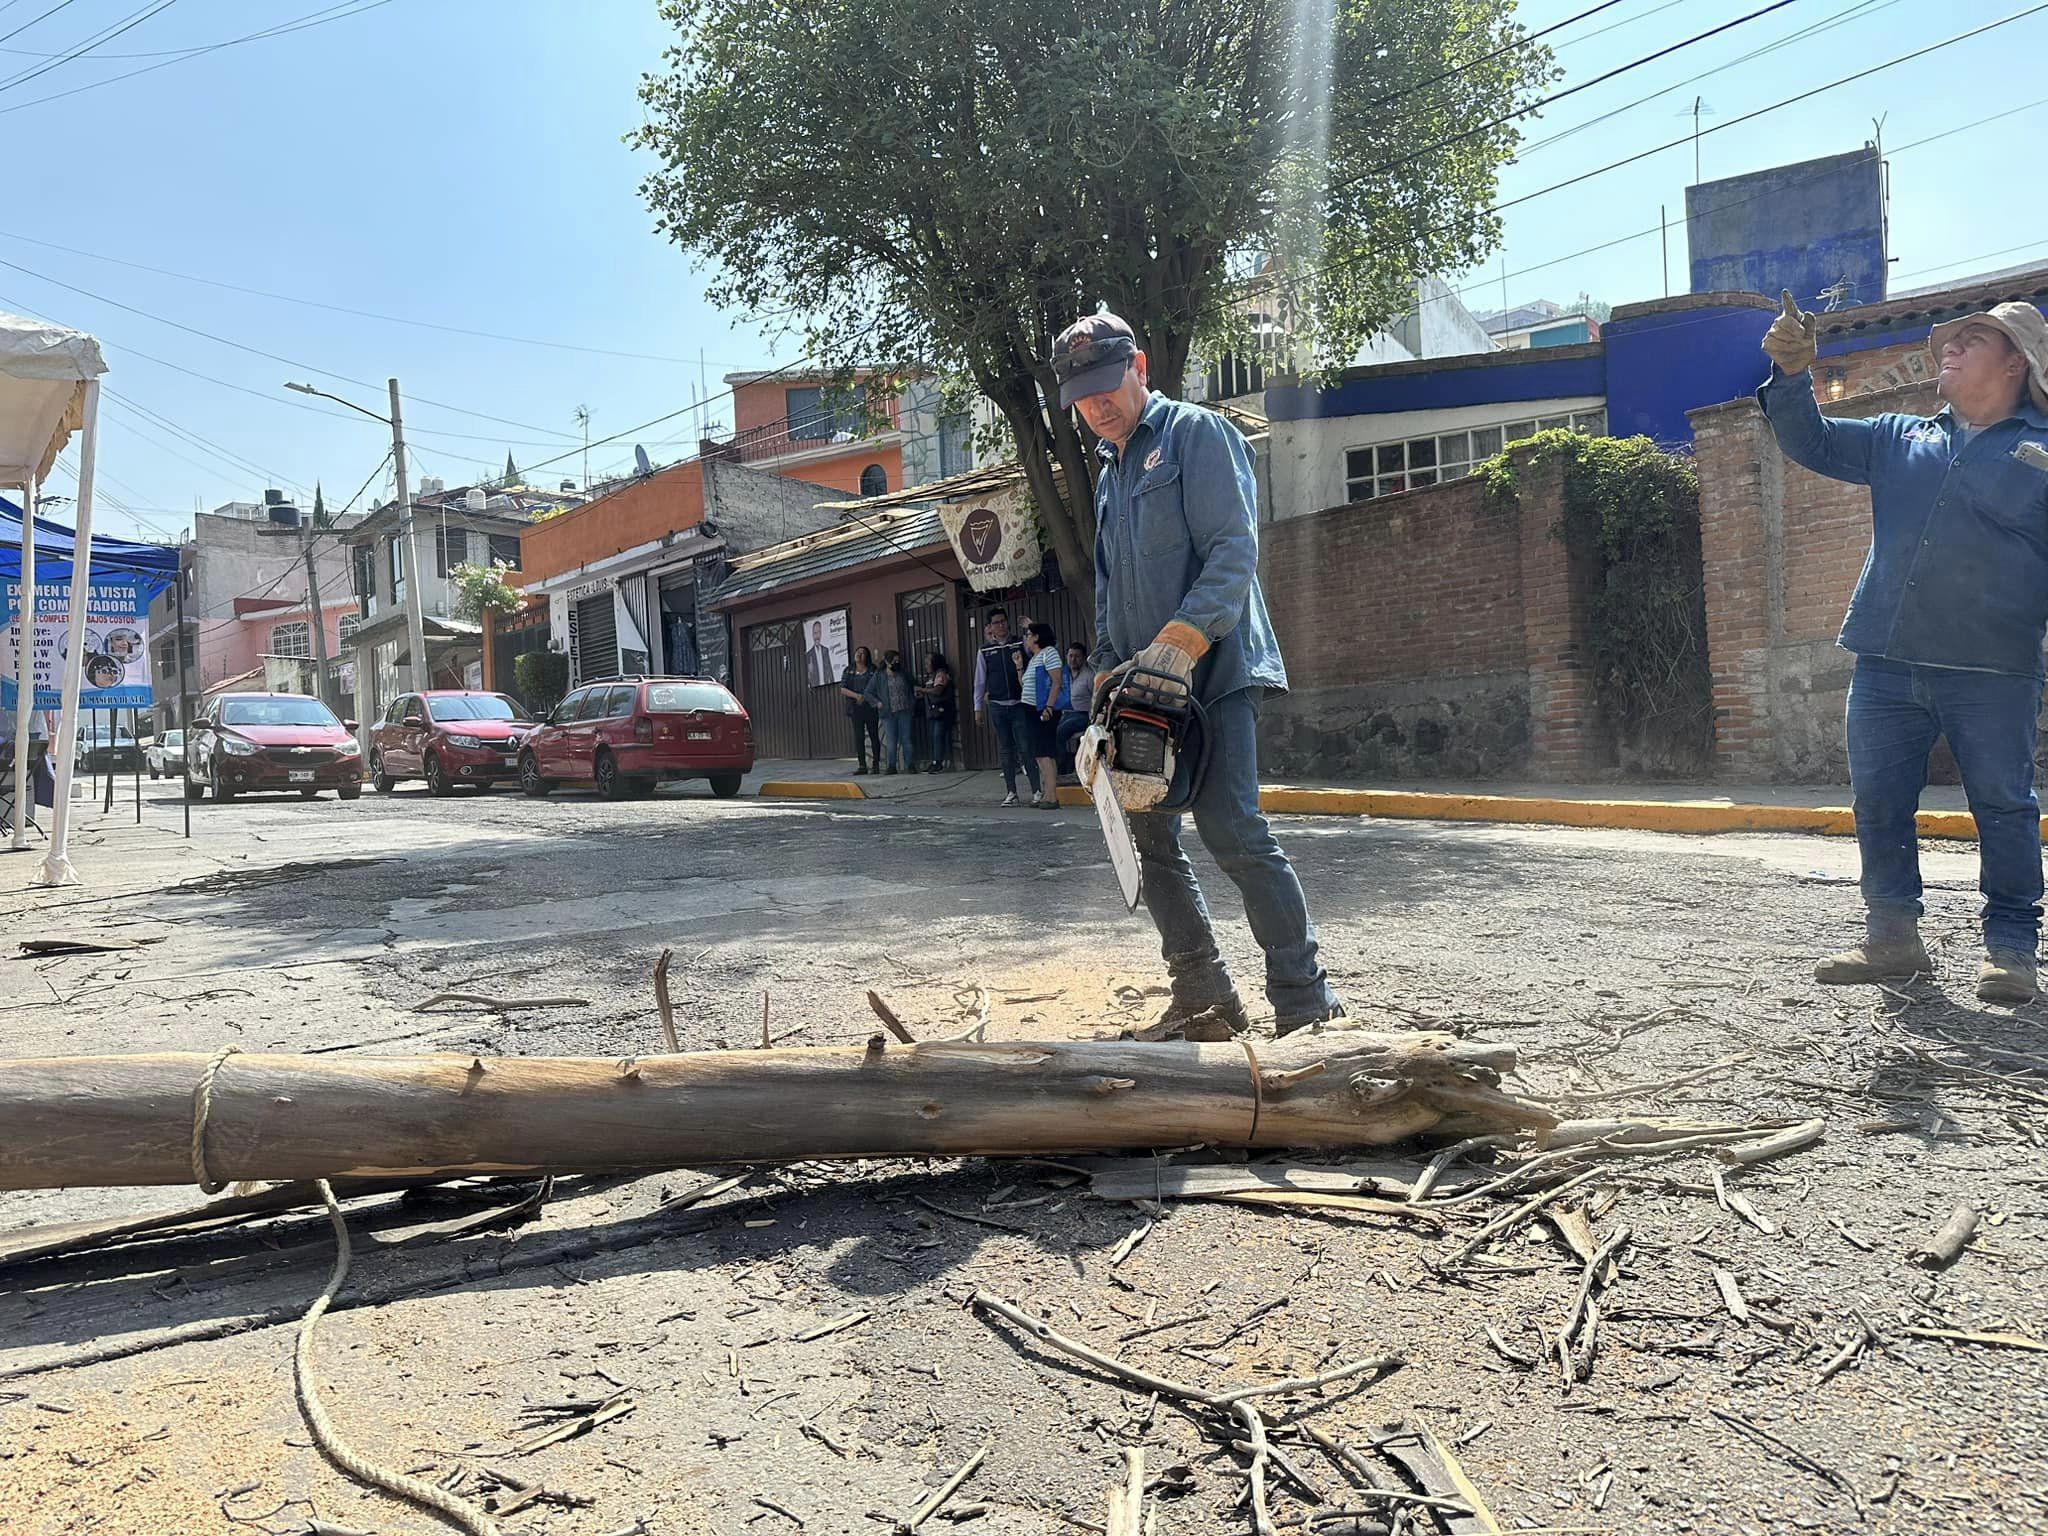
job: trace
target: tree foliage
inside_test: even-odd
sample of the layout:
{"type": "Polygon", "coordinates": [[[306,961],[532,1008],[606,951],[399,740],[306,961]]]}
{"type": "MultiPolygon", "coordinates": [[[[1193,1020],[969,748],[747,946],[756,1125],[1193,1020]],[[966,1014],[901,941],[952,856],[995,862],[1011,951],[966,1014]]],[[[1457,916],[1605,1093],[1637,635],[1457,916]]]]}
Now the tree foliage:
{"type": "Polygon", "coordinates": [[[502,618],[517,611],[522,594],[505,579],[510,567],[500,562],[485,566],[463,561],[452,568],[448,577],[453,597],[454,616],[469,623],[479,623],[485,611],[502,618]]]}
{"type": "Polygon", "coordinates": [[[1133,322],[1158,389],[1178,395],[1193,349],[1245,343],[1262,325],[1283,324],[1309,359],[1341,367],[1369,335],[1409,311],[1417,276],[1468,268],[1496,243],[1499,223],[1486,207],[1518,133],[1509,119],[1554,72],[1546,49],[1524,43],[1509,0],[1018,0],[967,6],[944,0],[662,0],[679,39],[640,90],[648,120],[633,139],[662,162],[642,189],[663,233],[710,264],[713,302],[778,320],[848,378],[860,365],[900,374],[937,370],[987,395],[1003,413],[1068,581],[1086,587],[1093,541],[1091,446],[1057,399],[1046,358],[1060,329],[1104,303],[1133,322]]]}
{"type": "Polygon", "coordinates": [[[569,662],[566,653],[551,650],[521,653],[513,659],[514,685],[521,700],[537,718],[545,718],[568,692],[569,662]]]}
{"type": "Polygon", "coordinates": [[[1531,467],[1552,462],[1562,464],[1563,517],[1555,532],[1583,557],[1596,575],[1589,610],[1596,696],[1625,769],[1678,777],[1700,772],[1711,760],[1713,748],[1712,683],[1707,641],[1698,475],[1692,458],[1663,450],[1647,437],[1611,438],[1548,429],[1506,450],[1474,471],[1486,477],[1489,497],[1510,501],[1518,495],[1516,455],[1531,467]]]}

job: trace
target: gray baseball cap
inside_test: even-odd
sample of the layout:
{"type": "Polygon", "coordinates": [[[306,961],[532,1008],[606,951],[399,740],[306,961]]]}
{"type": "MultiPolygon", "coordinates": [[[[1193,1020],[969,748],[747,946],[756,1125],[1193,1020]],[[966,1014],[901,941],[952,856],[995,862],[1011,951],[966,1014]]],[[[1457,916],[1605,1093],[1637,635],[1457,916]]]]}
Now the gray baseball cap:
{"type": "Polygon", "coordinates": [[[1055,341],[1050,364],[1060,388],[1060,408],[1067,408],[1083,398],[1108,392],[1118,387],[1139,353],[1134,333],[1128,323],[1112,313],[1104,312],[1083,318],[1064,330],[1055,341]]]}

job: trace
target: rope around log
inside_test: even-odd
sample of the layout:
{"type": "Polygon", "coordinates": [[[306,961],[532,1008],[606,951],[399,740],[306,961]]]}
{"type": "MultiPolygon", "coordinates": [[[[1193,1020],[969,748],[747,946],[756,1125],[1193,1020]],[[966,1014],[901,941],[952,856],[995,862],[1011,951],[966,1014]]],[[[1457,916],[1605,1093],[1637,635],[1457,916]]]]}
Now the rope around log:
{"type": "Polygon", "coordinates": [[[212,1180],[207,1166],[205,1152],[205,1137],[215,1081],[220,1070],[229,1057],[242,1051],[239,1046],[231,1044],[223,1047],[210,1057],[203,1068],[193,1094],[193,1111],[190,1152],[193,1178],[203,1193],[209,1196],[217,1194],[226,1187],[227,1180],[212,1180]]]}
{"type": "Polygon", "coordinates": [[[313,1374],[312,1353],[316,1327],[345,1282],[351,1263],[351,1245],[339,1205],[327,1179],[316,1181],[338,1243],[331,1279],[301,1321],[294,1354],[295,1382],[305,1419],[321,1452],[351,1476],[442,1514],[476,1536],[502,1536],[498,1526],[488,1511],[429,1482],[375,1463],[349,1443],[333,1425],[317,1396],[313,1374]]]}

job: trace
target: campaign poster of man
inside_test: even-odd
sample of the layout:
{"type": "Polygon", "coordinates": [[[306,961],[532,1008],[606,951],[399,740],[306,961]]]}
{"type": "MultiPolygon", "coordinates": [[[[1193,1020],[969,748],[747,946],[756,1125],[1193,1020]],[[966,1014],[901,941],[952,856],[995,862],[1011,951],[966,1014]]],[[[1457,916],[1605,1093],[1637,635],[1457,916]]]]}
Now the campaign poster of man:
{"type": "Polygon", "coordinates": [[[805,673],[808,684],[814,687],[835,684],[850,661],[849,636],[849,610],[841,608],[808,617],[801,621],[805,673]]]}

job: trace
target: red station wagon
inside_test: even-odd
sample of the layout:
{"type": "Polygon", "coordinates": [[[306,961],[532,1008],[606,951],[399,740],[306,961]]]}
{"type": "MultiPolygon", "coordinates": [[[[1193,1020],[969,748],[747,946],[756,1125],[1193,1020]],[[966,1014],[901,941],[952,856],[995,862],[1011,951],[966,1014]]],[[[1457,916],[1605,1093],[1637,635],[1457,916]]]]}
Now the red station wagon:
{"type": "Polygon", "coordinates": [[[519,747],[537,724],[519,702],[499,693],[456,690],[429,690],[401,695],[369,733],[371,780],[379,793],[387,793],[402,779],[424,779],[431,794],[448,795],[459,784],[485,785],[518,779],[519,747]]]}
{"type": "Polygon", "coordinates": [[[620,799],[651,793],[657,782],[705,778],[719,798],[737,795],[743,775],[753,767],[754,749],[750,717],[735,696],[716,681],[688,678],[621,679],[574,689],[525,741],[519,756],[520,783],[528,795],[543,796],[564,781],[590,781],[605,798],[620,799]]]}
{"type": "Polygon", "coordinates": [[[216,800],[225,801],[244,791],[297,791],[307,799],[330,787],[346,800],[362,793],[362,761],[351,721],[344,725],[321,700],[297,694],[227,693],[213,699],[189,728],[185,738],[187,799],[198,800],[210,787],[216,800]]]}

